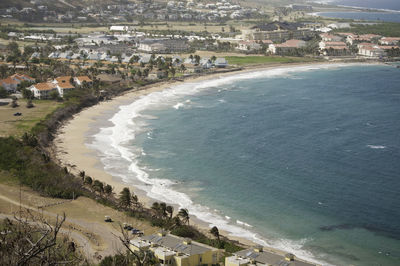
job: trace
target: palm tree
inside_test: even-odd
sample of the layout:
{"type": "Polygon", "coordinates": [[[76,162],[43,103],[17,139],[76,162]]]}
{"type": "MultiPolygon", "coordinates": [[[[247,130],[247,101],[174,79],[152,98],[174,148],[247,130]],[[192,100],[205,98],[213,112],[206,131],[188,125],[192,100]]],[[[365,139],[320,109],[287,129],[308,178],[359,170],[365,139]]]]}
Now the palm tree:
{"type": "Polygon", "coordinates": [[[220,237],[218,228],[215,226],[210,229],[210,233],[218,239],[218,243],[220,241],[220,237]]]}
{"type": "Polygon", "coordinates": [[[172,206],[167,206],[166,209],[166,211],[169,215],[169,219],[172,219],[172,217],[174,209],[172,206]]]}
{"type": "Polygon", "coordinates": [[[190,217],[189,216],[189,211],[185,208],[183,208],[179,210],[178,215],[181,219],[182,219],[183,223],[187,223],[187,225],[189,225],[189,221],[190,217]]]}

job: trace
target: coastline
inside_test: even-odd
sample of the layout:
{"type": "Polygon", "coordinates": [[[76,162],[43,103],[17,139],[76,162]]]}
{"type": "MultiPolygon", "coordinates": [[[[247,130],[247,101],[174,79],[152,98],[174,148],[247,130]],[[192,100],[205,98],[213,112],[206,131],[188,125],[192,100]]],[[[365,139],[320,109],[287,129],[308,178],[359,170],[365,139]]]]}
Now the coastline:
{"type": "MultiPolygon", "coordinates": [[[[114,193],[119,194],[123,187],[129,186],[138,195],[141,202],[149,207],[154,200],[146,196],[145,192],[140,190],[129,184],[124,184],[120,178],[112,176],[106,172],[95,151],[86,146],[89,135],[97,128],[92,128],[93,123],[110,123],[104,118],[116,112],[119,106],[125,105],[134,101],[145,95],[155,92],[159,92],[169,87],[183,83],[171,82],[161,82],[152,85],[142,90],[129,92],[117,97],[110,101],[104,102],[84,110],[76,115],[61,128],[54,142],[57,153],[57,159],[64,165],[70,168],[75,173],[84,170],[87,174],[93,178],[109,184],[114,187],[114,193]]],[[[333,65],[342,65],[343,63],[318,62],[314,63],[278,64],[261,67],[251,67],[240,71],[224,73],[219,73],[185,79],[185,82],[197,82],[241,74],[271,70],[281,68],[287,68],[304,66],[333,65]]],[[[246,246],[254,245],[255,243],[248,239],[232,236],[226,231],[220,230],[221,234],[246,246]]],[[[200,230],[207,233],[209,229],[208,224],[192,216],[191,219],[200,230]]],[[[276,252],[284,252],[281,250],[277,250],[270,248],[276,252]]],[[[177,209],[175,204],[174,208],[177,209]]]]}

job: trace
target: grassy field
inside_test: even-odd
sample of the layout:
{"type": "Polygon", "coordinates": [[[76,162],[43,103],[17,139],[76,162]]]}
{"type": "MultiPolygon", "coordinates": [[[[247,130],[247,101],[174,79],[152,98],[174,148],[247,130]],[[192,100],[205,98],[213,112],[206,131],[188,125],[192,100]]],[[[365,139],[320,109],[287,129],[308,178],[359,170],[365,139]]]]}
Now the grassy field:
{"type": "Polygon", "coordinates": [[[316,61],[316,60],[312,58],[298,57],[287,57],[267,56],[227,56],[226,58],[229,64],[232,65],[236,65],[243,66],[248,65],[267,64],[286,63],[307,62],[311,62],[316,61]]]}
{"type": "Polygon", "coordinates": [[[36,106],[33,108],[26,108],[26,100],[20,99],[18,102],[19,106],[15,108],[11,108],[11,104],[4,106],[0,106],[0,137],[9,136],[21,136],[25,132],[29,131],[34,125],[45,118],[49,114],[62,104],[54,101],[34,100],[33,103],[36,106]],[[14,116],[13,114],[19,112],[23,114],[20,116],[14,116]]]}

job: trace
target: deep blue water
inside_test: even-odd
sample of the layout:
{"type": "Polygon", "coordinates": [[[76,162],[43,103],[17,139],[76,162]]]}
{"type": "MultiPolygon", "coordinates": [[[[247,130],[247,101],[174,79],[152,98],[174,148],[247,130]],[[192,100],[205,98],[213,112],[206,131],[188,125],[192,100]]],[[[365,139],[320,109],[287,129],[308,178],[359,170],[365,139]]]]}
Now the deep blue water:
{"type": "Polygon", "coordinates": [[[151,96],[121,109],[112,120],[115,126],[102,131],[98,136],[98,145],[105,154],[102,161],[110,172],[138,185],[137,177],[146,184],[141,187],[156,199],[175,202],[212,224],[239,235],[292,252],[301,257],[338,265],[400,265],[400,69],[388,66],[362,65],[293,72],[281,71],[274,75],[263,74],[247,79],[221,82],[217,81],[208,82],[206,88],[192,92],[195,85],[183,85],[179,98],[166,91],[156,97],[151,96]],[[108,147],[107,136],[111,136],[111,142],[122,141],[119,153],[108,147]],[[128,137],[134,125],[136,129],[134,141],[128,137]],[[149,102],[162,102],[142,109],[149,102]],[[125,129],[119,125],[126,124],[125,129]]]}
{"type": "Polygon", "coordinates": [[[395,22],[400,23],[400,13],[382,12],[319,12],[318,15],[323,17],[336,18],[346,19],[361,20],[369,21],[388,22],[395,22]]]}

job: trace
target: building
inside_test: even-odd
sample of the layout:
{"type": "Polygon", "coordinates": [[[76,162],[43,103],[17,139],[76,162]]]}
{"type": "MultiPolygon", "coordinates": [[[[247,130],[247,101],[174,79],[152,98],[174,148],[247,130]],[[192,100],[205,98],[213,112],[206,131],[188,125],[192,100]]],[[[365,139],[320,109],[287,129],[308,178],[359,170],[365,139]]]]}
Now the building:
{"type": "Polygon", "coordinates": [[[225,266],[237,266],[256,265],[287,266],[314,266],[316,265],[297,259],[294,255],[289,253],[285,255],[281,255],[273,252],[264,250],[262,246],[253,247],[255,248],[240,251],[233,254],[233,256],[225,258],[225,266]]]}
{"type": "Polygon", "coordinates": [[[187,40],[183,39],[147,39],[140,42],[138,48],[139,50],[152,53],[161,53],[182,52],[187,51],[189,47],[187,40]]]}
{"type": "Polygon", "coordinates": [[[358,54],[363,56],[377,58],[381,57],[385,55],[385,50],[380,47],[381,46],[376,45],[373,45],[369,46],[361,46],[358,51],[358,54]]]}
{"type": "Polygon", "coordinates": [[[335,42],[342,41],[342,39],[343,37],[336,35],[326,33],[322,33],[321,35],[320,33],[320,36],[322,40],[322,41],[327,42],[335,42]]]}
{"type": "Polygon", "coordinates": [[[238,45],[237,49],[241,51],[247,52],[248,51],[256,51],[261,49],[263,47],[260,44],[255,41],[240,41],[238,44],[238,45]]]}
{"type": "Polygon", "coordinates": [[[50,97],[50,93],[54,91],[57,91],[57,87],[51,82],[46,82],[42,83],[39,83],[35,84],[28,88],[31,90],[35,98],[42,99],[46,99],[50,97]]]}
{"type": "Polygon", "coordinates": [[[10,76],[5,79],[0,80],[0,86],[1,86],[7,90],[9,92],[15,92],[17,89],[18,85],[25,81],[31,83],[35,82],[35,79],[24,74],[19,74],[17,73],[10,76]]]}
{"type": "Polygon", "coordinates": [[[275,42],[280,42],[284,40],[291,39],[306,39],[314,36],[315,32],[305,27],[302,23],[298,23],[278,22],[268,23],[269,24],[258,25],[253,27],[249,30],[243,30],[243,39],[248,40],[271,40],[275,42]]]}
{"type": "Polygon", "coordinates": [[[153,80],[162,79],[167,77],[168,76],[166,72],[161,70],[155,70],[151,71],[148,75],[148,79],[153,80]]]}
{"type": "Polygon", "coordinates": [[[306,46],[306,42],[302,40],[300,40],[292,39],[280,44],[270,44],[268,48],[268,50],[271,54],[275,54],[280,51],[283,52],[289,51],[289,50],[301,48],[306,46]]]}
{"type": "Polygon", "coordinates": [[[228,66],[228,61],[224,58],[217,58],[214,63],[214,66],[218,68],[224,68],[228,66]]]}
{"type": "Polygon", "coordinates": [[[201,265],[216,265],[222,256],[222,251],[218,249],[184,238],[172,235],[162,231],[161,233],[136,238],[130,241],[131,249],[135,251],[146,250],[153,252],[157,260],[160,265],[194,266],[201,265]]]}
{"type": "Polygon", "coordinates": [[[77,86],[81,86],[85,84],[89,85],[90,87],[93,83],[93,81],[87,76],[79,76],[74,78],[74,82],[77,86]]]}
{"type": "Polygon", "coordinates": [[[55,79],[54,79],[53,83],[56,87],[61,98],[62,97],[63,97],[65,93],[76,88],[74,86],[71,82],[71,80],[73,80],[71,76],[63,76],[55,79]]]}
{"type": "Polygon", "coordinates": [[[379,40],[379,41],[380,44],[385,45],[393,45],[400,44],[400,38],[398,37],[384,37],[379,40]]]}

